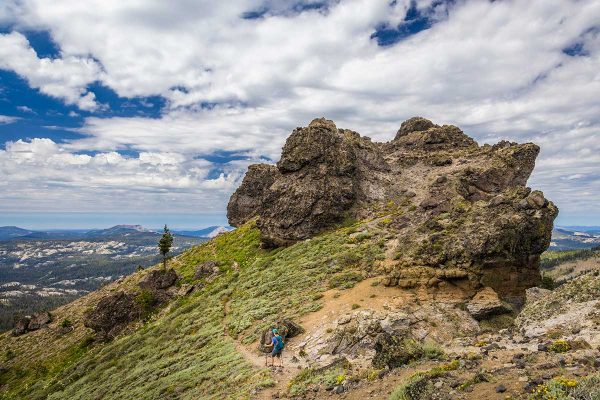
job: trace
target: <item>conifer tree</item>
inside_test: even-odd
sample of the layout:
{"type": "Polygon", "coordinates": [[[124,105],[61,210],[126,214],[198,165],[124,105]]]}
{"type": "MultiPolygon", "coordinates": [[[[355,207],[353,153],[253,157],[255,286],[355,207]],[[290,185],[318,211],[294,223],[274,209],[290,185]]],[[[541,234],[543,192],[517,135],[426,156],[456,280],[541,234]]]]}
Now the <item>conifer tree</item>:
{"type": "Polygon", "coordinates": [[[172,246],[173,240],[173,236],[169,230],[166,223],[164,227],[164,232],[161,238],[158,243],[158,247],[161,254],[163,258],[163,269],[166,269],[167,255],[170,251],[172,246]]]}

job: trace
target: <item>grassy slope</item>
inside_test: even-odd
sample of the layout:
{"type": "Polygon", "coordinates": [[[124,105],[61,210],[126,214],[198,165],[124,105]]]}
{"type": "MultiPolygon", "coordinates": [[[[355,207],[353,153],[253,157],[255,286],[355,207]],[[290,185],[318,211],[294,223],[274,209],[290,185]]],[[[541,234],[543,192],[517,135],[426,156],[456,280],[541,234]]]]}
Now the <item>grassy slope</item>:
{"type": "MultiPolygon", "coordinates": [[[[359,241],[348,236],[356,227],[343,228],[286,248],[267,252],[259,248],[258,230],[251,223],[232,232],[219,236],[210,242],[193,248],[173,260],[172,265],[186,282],[192,282],[195,264],[210,260],[220,260],[223,273],[201,291],[174,301],[138,329],[107,344],[86,345],[85,330],[79,327],[76,331],[77,339],[57,337],[45,347],[61,347],[48,359],[43,349],[26,349],[9,364],[9,371],[2,374],[0,382],[6,384],[0,398],[61,399],[113,399],[128,398],[151,399],[247,398],[252,389],[273,384],[267,371],[253,368],[235,349],[234,339],[247,343],[254,341],[265,326],[280,317],[295,317],[320,308],[319,294],[327,289],[331,277],[343,284],[346,277],[354,279],[350,271],[368,272],[383,252],[383,241],[377,233],[359,241]]],[[[10,338],[5,334],[0,340],[0,344],[14,348],[20,338],[10,338]]],[[[120,285],[133,287],[139,277],[131,277],[120,285]]]]}

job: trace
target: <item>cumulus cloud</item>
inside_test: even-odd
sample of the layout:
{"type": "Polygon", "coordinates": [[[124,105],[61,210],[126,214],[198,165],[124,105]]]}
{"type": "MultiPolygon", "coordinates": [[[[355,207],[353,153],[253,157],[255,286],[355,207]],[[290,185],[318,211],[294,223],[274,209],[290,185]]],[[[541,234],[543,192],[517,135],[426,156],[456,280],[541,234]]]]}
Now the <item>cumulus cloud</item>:
{"type": "MultiPolygon", "coordinates": [[[[482,143],[500,140],[534,141],[543,147],[531,184],[542,188],[568,216],[584,212],[600,218],[600,196],[598,163],[600,126],[600,3],[593,0],[559,0],[550,2],[478,1],[439,2],[429,1],[347,0],[320,2],[320,8],[310,1],[239,1],[233,2],[189,1],[138,4],[114,0],[76,1],[8,0],[15,29],[48,29],[61,50],[61,61],[84,77],[61,88],[70,92],[52,95],[93,108],[93,93],[84,91],[89,81],[98,80],[124,97],[159,95],[168,100],[160,118],[88,118],[80,131],[87,136],[60,145],[61,151],[75,155],[78,151],[95,150],[107,155],[116,150],[133,150],[170,159],[165,153],[177,153],[186,161],[178,160],[181,174],[193,158],[224,150],[250,159],[265,157],[275,160],[286,136],[295,126],[307,124],[314,116],[333,118],[339,126],[354,129],[377,140],[390,140],[402,120],[420,114],[440,123],[455,123],[482,143]],[[373,35],[378,29],[401,27],[412,3],[432,27],[387,46],[379,46],[373,35]]],[[[33,76],[40,61],[17,32],[8,35],[28,62],[6,66],[33,76]]],[[[223,185],[233,184],[247,163],[223,174],[223,185]]],[[[125,161],[133,170],[144,171],[140,158],[125,161]]],[[[212,175],[203,192],[208,193],[221,183],[212,175]]],[[[207,179],[197,176],[192,186],[201,186],[207,179]]],[[[30,84],[43,87],[32,78],[30,84]]]]}
{"type": "MultiPolygon", "coordinates": [[[[92,155],[70,152],[50,139],[34,139],[27,141],[7,142],[5,150],[0,151],[0,175],[11,178],[0,181],[0,189],[6,198],[19,201],[23,208],[48,211],[57,210],[92,211],[103,209],[102,203],[109,205],[108,211],[117,204],[127,209],[135,208],[147,210],[160,208],[160,204],[169,203],[169,211],[176,211],[188,207],[191,202],[200,201],[211,210],[222,201],[224,196],[232,190],[240,178],[239,168],[231,168],[226,164],[222,166],[223,171],[218,177],[210,177],[209,173],[213,167],[212,162],[172,152],[142,152],[135,157],[127,157],[115,152],[105,152],[92,155]]],[[[10,211],[10,201],[0,207],[0,211],[10,211]]]]}
{"type": "Polygon", "coordinates": [[[40,59],[30,45],[26,37],[16,31],[6,34],[0,34],[0,68],[11,70],[24,77],[32,88],[38,89],[45,94],[62,99],[68,104],[73,104],[84,110],[93,110],[97,108],[94,93],[87,91],[87,85],[97,80],[101,70],[93,59],[75,56],[64,56],[56,59],[44,58],[40,59]]]}

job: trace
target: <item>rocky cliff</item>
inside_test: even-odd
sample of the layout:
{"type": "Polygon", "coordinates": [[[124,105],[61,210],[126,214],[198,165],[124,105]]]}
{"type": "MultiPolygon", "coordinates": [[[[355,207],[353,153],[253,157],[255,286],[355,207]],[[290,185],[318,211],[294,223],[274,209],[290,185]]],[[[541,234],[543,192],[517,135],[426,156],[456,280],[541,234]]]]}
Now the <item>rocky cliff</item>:
{"type": "Polygon", "coordinates": [[[559,210],[538,191],[533,191],[525,186],[534,166],[540,148],[532,143],[520,144],[503,141],[495,145],[479,145],[456,126],[435,124],[423,118],[416,117],[403,122],[394,139],[386,143],[377,143],[351,130],[337,128],[332,120],[314,119],[308,127],[295,129],[285,143],[280,160],[276,166],[263,164],[250,166],[242,184],[232,196],[228,205],[229,223],[236,227],[256,217],[264,247],[282,246],[306,239],[349,220],[372,221],[388,230],[387,250],[393,254],[393,261],[380,266],[386,277],[384,282],[387,286],[440,288],[451,284],[473,294],[482,287],[491,287],[505,299],[516,303],[522,299],[525,289],[539,283],[539,256],[549,245],[553,221],[559,210]]]}

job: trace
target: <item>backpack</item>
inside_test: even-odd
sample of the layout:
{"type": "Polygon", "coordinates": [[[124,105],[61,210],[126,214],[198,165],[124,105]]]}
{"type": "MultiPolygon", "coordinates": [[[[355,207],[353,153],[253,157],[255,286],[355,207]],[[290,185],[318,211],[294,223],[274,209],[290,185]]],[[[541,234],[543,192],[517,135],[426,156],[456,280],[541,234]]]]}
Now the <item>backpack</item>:
{"type": "Polygon", "coordinates": [[[273,339],[275,340],[274,349],[276,351],[280,351],[284,349],[285,344],[282,337],[280,336],[274,336],[273,339]]]}

